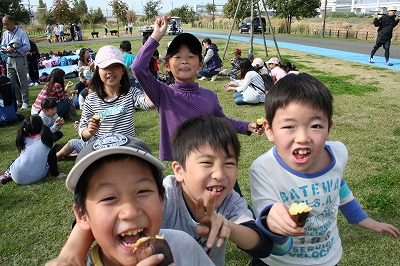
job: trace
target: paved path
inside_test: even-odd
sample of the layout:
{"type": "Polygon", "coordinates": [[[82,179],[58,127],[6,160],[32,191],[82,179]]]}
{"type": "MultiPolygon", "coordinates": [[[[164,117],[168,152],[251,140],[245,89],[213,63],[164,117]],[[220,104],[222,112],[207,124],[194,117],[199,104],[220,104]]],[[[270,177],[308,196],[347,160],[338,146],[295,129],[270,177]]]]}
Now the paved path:
{"type": "MultiPolygon", "coordinates": [[[[284,48],[330,57],[363,64],[372,65],[368,61],[370,53],[374,44],[370,42],[361,42],[342,40],[337,40],[317,38],[296,37],[288,36],[283,36],[277,35],[276,37],[279,48],[284,48]]],[[[373,66],[391,69],[400,71],[400,45],[392,45],[390,50],[391,54],[391,58],[390,60],[393,64],[393,66],[385,66],[384,50],[381,47],[374,56],[374,62],[373,66]]],[[[205,37],[227,39],[228,34],[222,33],[211,33],[204,31],[197,31],[190,31],[200,39],[205,37]]],[[[245,34],[232,33],[231,40],[249,42],[249,36],[245,34]]],[[[254,37],[254,43],[263,45],[262,35],[257,33],[254,37]]],[[[274,47],[271,35],[266,35],[267,47],[274,47]]]]}

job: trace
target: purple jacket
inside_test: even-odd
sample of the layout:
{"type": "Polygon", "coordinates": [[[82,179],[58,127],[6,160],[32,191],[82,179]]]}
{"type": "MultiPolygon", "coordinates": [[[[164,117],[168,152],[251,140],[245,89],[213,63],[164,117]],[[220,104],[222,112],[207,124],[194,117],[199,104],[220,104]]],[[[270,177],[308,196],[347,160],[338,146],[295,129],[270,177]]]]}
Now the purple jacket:
{"type": "MultiPolygon", "coordinates": [[[[147,67],[154,51],[156,50],[159,44],[157,41],[150,37],[139,51],[132,65],[132,69],[137,79],[143,88],[145,92],[151,100],[159,113],[160,121],[160,160],[172,161],[173,159],[170,143],[170,140],[175,130],[180,124],[193,117],[201,115],[212,115],[220,117],[226,117],[220,104],[216,93],[210,90],[200,87],[198,83],[184,83],[176,82],[170,85],[167,85],[159,81],[152,75],[147,67]]],[[[249,122],[240,121],[229,118],[227,118],[233,125],[239,133],[246,134],[252,134],[246,130],[249,122]]]]}

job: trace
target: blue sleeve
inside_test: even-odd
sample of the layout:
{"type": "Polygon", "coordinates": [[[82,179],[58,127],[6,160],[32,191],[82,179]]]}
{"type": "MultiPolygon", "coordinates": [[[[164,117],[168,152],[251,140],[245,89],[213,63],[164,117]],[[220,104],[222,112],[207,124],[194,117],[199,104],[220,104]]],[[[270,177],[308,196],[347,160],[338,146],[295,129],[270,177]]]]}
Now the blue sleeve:
{"type": "Polygon", "coordinates": [[[367,218],[368,216],[364,211],[356,199],[353,199],[353,200],[341,206],[339,206],[339,209],[348,221],[349,223],[354,224],[358,223],[363,220],[367,218]]]}
{"type": "Polygon", "coordinates": [[[282,256],[288,253],[292,247],[293,243],[293,238],[291,237],[279,235],[274,233],[269,229],[267,224],[266,221],[266,217],[268,214],[272,206],[272,204],[267,206],[259,213],[259,214],[256,220],[257,227],[258,227],[265,236],[273,241],[273,246],[272,251],[271,253],[275,255],[282,256]]]}
{"type": "Polygon", "coordinates": [[[23,44],[21,48],[17,49],[19,53],[25,54],[26,53],[30,51],[30,49],[31,49],[28,35],[25,32],[21,35],[21,39],[23,44]]]}

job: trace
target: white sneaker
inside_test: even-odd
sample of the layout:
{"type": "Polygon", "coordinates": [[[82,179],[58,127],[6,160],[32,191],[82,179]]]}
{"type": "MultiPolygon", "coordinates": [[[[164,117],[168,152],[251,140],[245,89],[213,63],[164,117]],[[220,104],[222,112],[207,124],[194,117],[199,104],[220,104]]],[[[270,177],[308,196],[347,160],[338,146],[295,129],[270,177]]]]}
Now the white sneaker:
{"type": "Polygon", "coordinates": [[[23,103],[21,107],[21,109],[28,109],[29,107],[30,106],[26,103],[23,103]]]}
{"type": "Polygon", "coordinates": [[[200,78],[198,79],[200,80],[204,80],[208,79],[204,76],[200,78]]]}
{"type": "Polygon", "coordinates": [[[40,83],[36,82],[35,81],[34,86],[36,86],[40,85],[40,83]]]}
{"type": "Polygon", "coordinates": [[[370,58],[369,61],[369,63],[373,64],[374,62],[373,58],[370,58]]]}
{"type": "Polygon", "coordinates": [[[34,86],[35,86],[35,83],[32,82],[28,84],[29,87],[34,86]]]}
{"type": "Polygon", "coordinates": [[[217,75],[215,75],[211,78],[211,82],[215,81],[217,77],[217,75]]]}

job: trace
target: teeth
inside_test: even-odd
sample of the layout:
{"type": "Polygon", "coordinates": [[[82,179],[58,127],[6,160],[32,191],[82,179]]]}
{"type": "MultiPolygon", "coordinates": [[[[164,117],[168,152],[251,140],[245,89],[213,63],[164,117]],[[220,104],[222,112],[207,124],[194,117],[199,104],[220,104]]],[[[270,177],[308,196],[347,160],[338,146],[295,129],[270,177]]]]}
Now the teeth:
{"type": "Polygon", "coordinates": [[[295,152],[302,155],[306,154],[308,154],[311,153],[307,150],[299,150],[295,152]]]}
{"type": "Polygon", "coordinates": [[[135,234],[139,233],[143,231],[143,229],[138,229],[136,230],[129,231],[125,233],[122,233],[121,236],[124,237],[126,235],[137,235],[135,234]]]}
{"type": "Polygon", "coordinates": [[[207,190],[211,191],[209,192],[220,192],[224,189],[222,188],[212,188],[207,190]]]}

